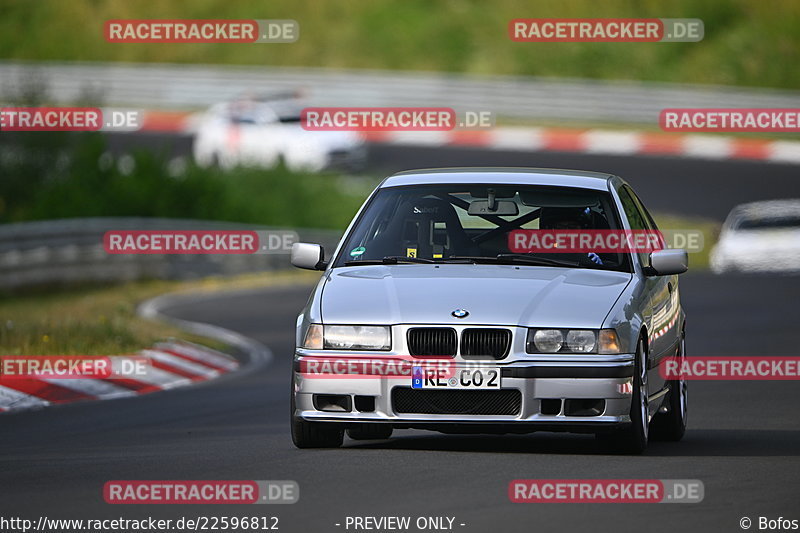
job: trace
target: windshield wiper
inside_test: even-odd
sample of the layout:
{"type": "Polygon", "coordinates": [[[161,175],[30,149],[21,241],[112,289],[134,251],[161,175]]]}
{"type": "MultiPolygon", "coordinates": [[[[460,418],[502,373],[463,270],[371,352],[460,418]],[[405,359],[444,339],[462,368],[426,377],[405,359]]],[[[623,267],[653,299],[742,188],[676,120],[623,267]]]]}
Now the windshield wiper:
{"type": "Polygon", "coordinates": [[[579,262],[569,261],[550,258],[533,255],[508,253],[509,254],[498,254],[496,258],[499,260],[516,261],[545,266],[553,266],[573,268],[581,266],[579,262]]]}
{"type": "Polygon", "coordinates": [[[499,254],[496,256],[451,256],[450,259],[470,261],[474,263],[487,263],[510,262],[521,262],[545,266],[552,266],[573,268],[579,266],[579,263],[543,257],[524,254],[518,254],[509,253],[505,254],[499,254]]]}
{"type": "Polygon", "coordinates": [[[357,260],[349,260],[344,263],[345,266],[372,265],[388,265],[408,263],[432,264],[451,263],[475,263],[477,258],[452,256],[445,258],[436,258],[432,259],[424,258],[400,256],[388,256],[381,259],[357,260]]]}
{"type": "Polygon", "coordinates": [[[397,256],[387,256],[381,259],[351,260],[345,262],[344,266],[375,265],[420,264],[453,263],[470,263],[474,264],[483,263],[514,262],[523,262],[529,264],[574,268],[582,265],[578,262],[574,262],[526,254],[505,253],[494,256],[450,256],[446,258],[440,258],[432,259],[415,257],[397,256]]]}
{"type": "Polygon", "coordinates": [[[496,263],[498,258],[491,256],[451,256],[446,259],[448,260],[468,262],[473,264],[484,263],[496,263]]]}

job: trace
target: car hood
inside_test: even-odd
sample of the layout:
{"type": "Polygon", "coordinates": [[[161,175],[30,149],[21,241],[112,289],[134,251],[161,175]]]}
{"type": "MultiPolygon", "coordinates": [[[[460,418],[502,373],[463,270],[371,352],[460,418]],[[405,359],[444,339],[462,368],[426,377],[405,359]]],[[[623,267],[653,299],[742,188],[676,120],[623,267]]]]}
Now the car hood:
{"type": "Polygon", "coordinates": [[[387,266],[376,265],[335,268],[329,272],[329,277],[322,287],[321,315],[324,324],[471,324],[598,328],[632,277],[630,273],[584,269],[503,265],[427,265],[404,264],[387,266]],[[466,309],[470,314],[459,320],[450,314],[456,309],[466,309]]]}

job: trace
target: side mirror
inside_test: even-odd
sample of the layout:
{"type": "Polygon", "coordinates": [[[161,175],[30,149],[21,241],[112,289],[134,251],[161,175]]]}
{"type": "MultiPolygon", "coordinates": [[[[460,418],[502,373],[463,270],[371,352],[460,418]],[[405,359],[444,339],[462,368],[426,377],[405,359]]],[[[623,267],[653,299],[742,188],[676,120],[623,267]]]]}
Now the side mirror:
{"type": "Polygon", "coordinates": [[[645,269],[645,274],[649,276],[657,276],[681,274],[688,270],[688,255],[685,249],[664,249],[653,252],[649,254],[649,265],[645,269]]]}
{"type": "Polygon", "coordinates": [[[324,251],[323,247],[317,244],[303,243],[293,243],[291,251],[291,262],[293,266],[300,268],[312,270],[325,270],[327,264],[324,260],[324,251]]]}

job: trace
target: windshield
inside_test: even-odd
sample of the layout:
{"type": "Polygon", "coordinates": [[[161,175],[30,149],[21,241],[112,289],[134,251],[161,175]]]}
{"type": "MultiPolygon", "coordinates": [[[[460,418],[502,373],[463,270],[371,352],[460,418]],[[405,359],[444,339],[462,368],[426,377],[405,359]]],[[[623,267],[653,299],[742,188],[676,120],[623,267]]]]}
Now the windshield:
{"type": "Polygon", "coordinates": [[[630,260],[626,253],[567,253],[539,252],[517,253],[509,247],[509,235],[520,230],[616,230],[622,228],[608,192],[572,188],[516,185],[467,185],[450,184],[383,188],[375,194],[348,236],[333,267],[366,264],[439,263],[511,263],[630,271],[630,260]]]}

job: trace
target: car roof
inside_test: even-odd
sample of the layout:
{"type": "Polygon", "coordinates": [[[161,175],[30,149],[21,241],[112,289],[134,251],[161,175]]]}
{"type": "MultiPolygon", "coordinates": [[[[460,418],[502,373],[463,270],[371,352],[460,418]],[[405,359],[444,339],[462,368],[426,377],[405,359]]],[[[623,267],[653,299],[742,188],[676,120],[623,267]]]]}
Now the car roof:
{"type": "Polygon", "coordinates": [[[466,167],[462,168],[441,168],[414,170],[399,172],[385,179],[379,188],[413,185],[457,184],[501,184],[524,185],[544,185],[601,190],[608,191],[609,187],[608,181],[615,176],[606,173],[544,168],[488,167],[466,167]]]}

